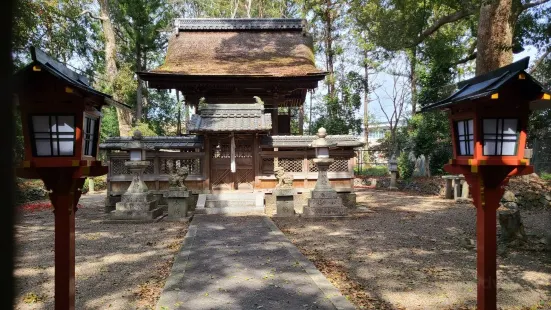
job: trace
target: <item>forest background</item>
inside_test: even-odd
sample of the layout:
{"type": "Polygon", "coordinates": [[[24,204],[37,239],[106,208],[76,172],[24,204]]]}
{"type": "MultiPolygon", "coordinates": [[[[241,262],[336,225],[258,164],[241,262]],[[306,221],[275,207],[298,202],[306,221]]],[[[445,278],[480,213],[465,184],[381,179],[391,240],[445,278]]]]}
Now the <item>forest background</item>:
{"type": "MultiPolygon", "coordinates": [[[[317,66],[329,72],[323,84],[309,96],[305,106],[305,123],[299,124],[297,111],[292,111],[294,134],[302,124],[305,133],[311,133],[323,125],[331,134],[359,134],[367,142],[370,124],[382,122],[390,127],[381,144],[389,156],[403,154],[400,158],[402,174],[406,174],[407,154],[424,155],[429,159],[427,169],[433,174],[442,172],[442,167],[451,156],[451,143],[447,119],[441,112],[417,114],[421,107],[444,97],[452,92],[456,81],[495,69],[512,61],[513,57],[529,48],[536,57],[532,57],[530,70],[547,88],[551,90],[551,0],[227,0],[21,0],[16,4],[13,34],[13,56],[16,70],[30,62],[29,46],[36,46],[76,71],[86,75],[96,88],[133,107],[133,113],[118,111],[112,107],[103,109],[101,140],[111,136],[127,136],[137,127],[146,135],[176,135],[185,131],[186,120],[191,112],[185,104],[185,97],[180,94],[146,88],[134,72],[151,70],[162,63],[175,17],[245,18],[305,18],[314,40],[317,66]]],[[[551,110],[531,114],[529,142],[548,139],[551,145],[551,110]]],[[[22,157],[22,141],[21,122],[17,120],[17,144],[14,150],[16,159],[22,157]]]]}

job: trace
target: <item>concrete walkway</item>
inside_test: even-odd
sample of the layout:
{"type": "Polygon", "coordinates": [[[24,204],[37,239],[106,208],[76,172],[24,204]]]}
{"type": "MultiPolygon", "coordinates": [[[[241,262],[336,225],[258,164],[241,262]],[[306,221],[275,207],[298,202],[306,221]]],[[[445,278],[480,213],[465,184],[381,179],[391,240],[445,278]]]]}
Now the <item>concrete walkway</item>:
{"type": "Polygon", "coordinates": [[[157,305],[157,309],[281,309],[287,310],[302,309],[355,309],[325,277],[299,251],[281,232],[269,218],[262,216],[242,216],[196,215],[190,226],[180,253],[176,258],[170,275],[157,305]]]}

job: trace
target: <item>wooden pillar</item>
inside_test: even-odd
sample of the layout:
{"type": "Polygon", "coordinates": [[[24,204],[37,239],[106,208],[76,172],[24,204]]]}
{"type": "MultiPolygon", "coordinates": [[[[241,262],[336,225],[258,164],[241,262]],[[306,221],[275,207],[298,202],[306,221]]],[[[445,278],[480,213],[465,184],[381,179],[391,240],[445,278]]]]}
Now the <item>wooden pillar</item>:
{"type": "Polygon", "coordinates": [[[298,128],[299,132],[298,133],[299,135],[303,135],[304,119],[304,107],[305,106],[301,105],[298,110],[298,128]]]}
{"type": "Polygon", "coordinates": [[[260,171],[261,159],[259,153],[260,152],[259,145],[259,141],[260,137],[258,133],[254,133],[256,134],[253,137],[253,146],[252,148],[253,152],[252,157],[253,155],[253,171],[254,175],[253,190],[258,186],[260,171]]]}
{"type": "Polygon", "coordinates": [[[272,123],[272,135],[276,135],[279,133],[278,126],[278,94],[275,94],[274,96],[271,113],[272,123]]]}
{"type": "Polygon", "coordinates": [[[308,188],[308,174],[309,170],[307,154],[307,150],[304,150],[303,159],[303,167],[302,167],[304,178],[303,182],[303,186],[305,189],[308,188]]]}
{"type": "Polygon", "coordinates": [[[210,190],[210,165],[211,155],[210,138],[208,135],[204,135],[204,155],[205,153],[203,160],[203,176],[205,180],[204,181],[203,185],[205,190],[210,190]]]}
{"type": "Polygon", "coordinates": [[[496,213],[500,203],[501,198],[504,193],[504,186],[508,183],[509,175],[514,168],[503,166],[485,166],[474,168],[470,167],[463,169],[445,169],[449,172],[458,172],[464,174],[466,182],[468,183],[472,194],[474,204],[476,208],[477,258],[477,309],[482,310],[496,310],[497,306],[496,255],[497,251],[496,220],[496,213]],[[477,172],[471,172],[465,169],[471,169],[480,170],[477,172]]]}
{"type": "Polygon", "coordinates": [[[80,190],[84,184],[85,178],[75,179],[71,178],[75,169],[68,168],[55,171],[59,173],[46,172],[41,176],[47,189],[51,190],[49,196],[54,209],[55,223],[55,283],[54,287],[55,297],[55,310],[71,310],[75,309],[75,213],[77,210],[77,204],[81,194],[80,190]]]}
{"type": "Polygon", "coordinates": [[[495,189],[482,189],[480,194],[484,196],[485,205],[481,205],[477,206],[477,260],[477,277],[478,281],[477,288],[477,308],[483,310],[495,310],[496,308],[496,224],[496,209],[494,205],[499,205],[499,201],[501,197],[497,197],[495,189]]]}

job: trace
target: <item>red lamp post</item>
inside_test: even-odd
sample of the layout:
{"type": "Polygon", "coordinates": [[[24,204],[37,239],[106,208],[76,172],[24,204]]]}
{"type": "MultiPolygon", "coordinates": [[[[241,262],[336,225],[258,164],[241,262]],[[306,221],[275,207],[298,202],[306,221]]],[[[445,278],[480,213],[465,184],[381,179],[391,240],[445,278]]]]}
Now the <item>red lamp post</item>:
{"type": "Polygon", "coordinates": [[[520,61],[486,74],[459,83],[457,91],[448,98],[425,107],[422,111],[437,109],[447,110],[452,134],[453,148],[453,158],[444,168],[448,173],[463,174],[469,185],[477,212],[477,276],[478,280],[477,295],[477,308],[481,310],[496,309],[496,214],[505,186],[511,176],[529,174],[533,172],[533,166],[529,166],[529,159],[525,157],[528,117],[531,110],[551,107],[550,96],[536,80],[525,71],[529,58],[520,61]]]}
{"type": "Polygon", "coordinates": [[[103,175],[107,173],[107,167],[97,160],[97,156],[101,117],[101,107],[106,104],[121,105],[113,101],[110,96],[97,91],[90,87],[86,78],[70,70],[38,49],[31,48],[33,62],[16,73],[14,90],[21,116],[25,148],[24,161],[16,170],[17,176],[25,178],[42,179],[46,188],[50,191],[49,196],[54,209],[55,221],[55,310],[75,309],[75,214],[82,187],[86,177],[103,175]]]}

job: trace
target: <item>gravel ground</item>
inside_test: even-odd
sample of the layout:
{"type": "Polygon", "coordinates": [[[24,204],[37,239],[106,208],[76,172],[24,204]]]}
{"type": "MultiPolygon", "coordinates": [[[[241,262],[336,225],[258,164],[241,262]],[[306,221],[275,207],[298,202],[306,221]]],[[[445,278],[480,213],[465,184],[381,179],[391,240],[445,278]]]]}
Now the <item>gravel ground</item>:
{"type": "MultiPolygon", "coordinates": [[[[150,224],[102,224],[104,193],[84,195],[79,202],[84,206],[76,212],[76,309],[148,309],[153,308],[170,270],[174,255],[180,248],[182,240],[187,230],[187,224],[162,221],[150,224]]],[[[16,227],[16,238],[17,254],[15,260],[15,276],[17,281],[15,305],[16,309],[53,309],[54,301],[54,228],[53,223],[54,217],[51,210],[20,213],[16,227]]]]}
{"type": "MultiPolygon", "coordinates": [[[[369,212],[357,213],[351,219],[320,222],[297,218],[291,219],[273,218],[278,226],[329,279],[360,308],[373,309],[473,309],[476,302],[476,252],[473,244],[475,237],[475,208],[470,204],[457,204],[452,201],[433,197],[412,196],[404,193],[368,190],[358,193],[358,204],[369,208],[369,212]]],[[[530,237],[530,244],[521,248],[510,249],[498,257],[498,306],[504,309],[551,309],[551,256],[544,251],[544,246],[540,242],[544,232],[551,225],[550,210],[530,210],[522,213],[525,228],[530,237]]]]}

